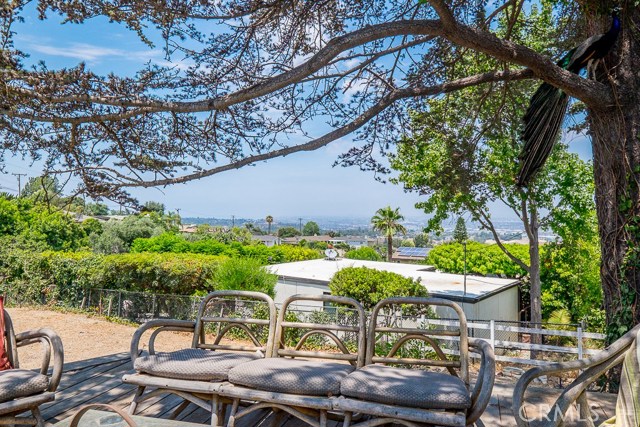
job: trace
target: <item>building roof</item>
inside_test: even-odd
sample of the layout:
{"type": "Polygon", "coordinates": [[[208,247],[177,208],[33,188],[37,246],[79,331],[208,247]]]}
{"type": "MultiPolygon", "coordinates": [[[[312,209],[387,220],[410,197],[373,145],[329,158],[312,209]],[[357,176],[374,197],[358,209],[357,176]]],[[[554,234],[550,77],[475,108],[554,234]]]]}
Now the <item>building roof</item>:
{"type": "Polygon", "coordinates": [[[436,272],[432,266],[420,264],[407,264],[345,259],[330,260],[322,259],[303,261],[271,265],[268,268],[286,282],[287,280],[317,284],[327,284],[336,272],[347,267],[364,267],[397,273],[403,276],[418,279],[427,289],[431,296],[445,298],[456,301],[471,302],[476,302],[517,285],[521,282],[516,279],[508,279],[467,275],[466,281],[467,285],[466,295],[464,291],[464,275],[436,272]]]}
{"type": "Polygon", "coordinates": [[[265,241],[272,241],[276,242],[280,240],[279,239],[277,236],[269,235],[252,235],[252,239],[254,240],[265,241]]]}

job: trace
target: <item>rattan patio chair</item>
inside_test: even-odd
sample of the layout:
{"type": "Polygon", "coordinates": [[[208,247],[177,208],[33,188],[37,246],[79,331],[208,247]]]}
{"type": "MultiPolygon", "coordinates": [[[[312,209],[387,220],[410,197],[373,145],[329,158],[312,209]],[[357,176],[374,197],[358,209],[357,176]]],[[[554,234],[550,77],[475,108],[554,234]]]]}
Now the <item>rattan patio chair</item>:
{"type": "Polygon", "coordinates": [[[241,291],[217,291],[209,294],[202,301],[195,321],[175,320],[152,320],[139,327],[134,334],[131,344],[131,359],[137,373],[123,376],[123,382],[138,386],[129,410],[130,414],[134,415],[140,403],[157,395],[172,393],[185,400],[170,417],[174,419],[189,403],[193,403],[211,412],[211,426],[219,426],[225,419],[226,402],[219,398],[219,388],[228,378],[229,370],[238,364],[271,356],[272,344],[276,322],[276,308],[272,299],[264,293],[241,291]],[[170,352],[155,352],[155,338],[164,331],[179,331],[192,333],[192,347],[170,352]],[[141,354],[140,343],[142,336],[153,328],[148,343],[148,354],[141,354]],[[248,343],[227,342],[223,339],[233,333],[248,343]],[[206,342],[206,334],[216,335],[212,343],[206,342]]]}
{"type": "Polygon", "coordinates": [[[15,334],[9,314],[4,311],[5,326],[2,337],[12,369],[0,371],[0,425],[35,425],[39,427],[45,427],[39,409],[40,404],[55,400],[55,393],[61,378],[63,366],[63,346],[60,338],[53,330],[45,328],[15,334]],[[44,350],[41,366],[39,371],[20,369],[18,354],[18,348],[37,343],[41,344],[44,350]]]}
{"type": "Polygon", "coordinates": [[[427,425],[458,426],[482,425],[479,419],[490,400],[495,374],[495,361],[492,347],[484,340],[468,338],[466,318],[461,308],[451,301],[434,298],[405,298],[399,297],[386,299],[377,304],[372,312],[367,333],[367,346],[365,367],[352,373],[342,381],[340,391],[341,397],[335,400],[334,408],[345,414],[344,427],[369,427],[387,424],[397,424],[410,427],[427,425]],[[448,307],[451,315],[458,317],[458,321],[451,322],[451,326],[439,327],[426,323],[417,313],[429,316],[434,313],[430,310],[433,306],[448,307]],[[475,386],[470,386],[469,365],[469,352],[480,353],[480,366],[475,386]],[[355,413],[363,416],[361,421],[351,424],[351,418],[355,413]],[[403,348],[412,343],[414,351],[402,354],[403,348]],[[416,348],[416,342],[422,345],[416,348]]]}
{"type": "Polygon", "coordinates": [[[363,366],[364,358],[366,319],[364,310],[358,302],[350,298],[326,295],[295,295],[285,300],[279,312],[274,345],[273,358],[243,363],[229,371],[229,385],[224,385],[220,391],[221,395],[234,400],[227,427],[235,426],[236,421],[258,410],[269,409],[276,411],[272,425],[277,425],[281,415],[288,414],[312,426],[325,427],[333,409],[333,402],[340,391],[340,383],[348,374],[363,366]],[[241,401],[251,403],[238,411],[241,401]],[[319,303],[325,306],[325,310],[318,310],[319,303]],[[311,303],[317,305],[310,308],[311,303]]]}
{"type": "MultiPolygon", "coordinates": [[[[556,363],[533,368],[524,373],[517,383],[514,390],[512,407],[517,427],[528,427],[533,424],[539,427],[556,427],[562,425],[567,417],[567,412],[576,403],[580,420],[590,426],[595,425],[587,395],[587,388],[608,371],[625,360],[628,352],[631,348],[637,348],[633,345],[640,331],[640,323],[604,350],[587,359],[556,363]],[[551,376],[572,371],[581,373],[564,389],[546,414],[541,414],[535,421],[533,416],[527,414],[525,396],[528,387],[534,379],[543,376],[551,376]]],[[[638,405],[638,401],[630,403],[638,405]]]]}

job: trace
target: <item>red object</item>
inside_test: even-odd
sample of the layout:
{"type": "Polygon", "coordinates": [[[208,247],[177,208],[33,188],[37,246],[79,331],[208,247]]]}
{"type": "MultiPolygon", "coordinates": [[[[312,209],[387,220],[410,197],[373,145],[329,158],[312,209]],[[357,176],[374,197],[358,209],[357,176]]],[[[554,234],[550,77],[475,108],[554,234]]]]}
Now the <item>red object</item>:
{"type": "Polygon", "coordinates": [[[0,372],[12,368],[5,347],[5,329],[4,306],[4,297],[0,295],[0,358],[0,372]]]}

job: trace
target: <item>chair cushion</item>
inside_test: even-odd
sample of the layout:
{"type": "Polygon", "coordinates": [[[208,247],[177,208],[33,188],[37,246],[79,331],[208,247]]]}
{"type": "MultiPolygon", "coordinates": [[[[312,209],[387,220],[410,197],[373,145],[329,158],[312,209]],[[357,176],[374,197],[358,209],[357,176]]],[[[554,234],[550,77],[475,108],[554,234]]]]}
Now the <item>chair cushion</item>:
{"type": "Polygon", "coordinates": [[[232,369],[229,373],[229,381],[234,384],[241,385],[265,391],[303,395],[320,396],[329,396],[338,395],[340,390],[340,381],[354,370],[353,366],[341,363],[281,358],[267,358],[243,364],[232,369]]]}
{"type": "Polygon", "coordinates": [[[351,397],[373,402],[427,409],[468,409],[472,405],[468,390],[462,380],[452,375],[422,370],[397,368],[381,365],[368,365],[347,376],[341,383],[341,394],[346,397],[351,397]]]}
{"type": "Polygon", "coordinates": [[[4,402],[18,398],[25,397],[41,393],[46,391],[49,385],[49,377],[36,372],[20,369],[11,369],[9,370],[0,371],[0,402],[4,402]]]}
{"type": "Polygon", "coordinates": [[[230,369],[238,365],[262,357],[256,353],[235,353],[211,351],[210,350],[189,348],[172,352],[160,352],[153,355],[137,358],[133,367],[138,371],[161,377],[177,379],[209,381],[226,381],[230,369]]]}

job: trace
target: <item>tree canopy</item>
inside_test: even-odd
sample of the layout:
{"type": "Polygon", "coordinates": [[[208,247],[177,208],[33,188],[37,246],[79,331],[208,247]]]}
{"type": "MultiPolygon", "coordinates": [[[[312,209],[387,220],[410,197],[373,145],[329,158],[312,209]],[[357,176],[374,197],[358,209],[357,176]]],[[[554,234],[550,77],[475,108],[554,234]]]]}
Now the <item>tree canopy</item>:
{"type": "MultiPolygon", "coordinates": [[[[47,155],[49,169],[77,174],[91,193],[112,195],[122,188],[184,182],[291,153],[316,149],[357,130],[356,145],[338,160],[381,172],[386,168],[374,158],[374,146],[385,150],[390,139],[404,128],[406,106],[423,98],[481,84],[499,85],[536,76],[560,86],[571,95],[587,102],[610,100],[612,95],[604,85],[577,77],[553,65],[545,54],[553,56],[565,41],[525,46],[510,33],[495,35],[495,24],[502,19],[526,27],[530,24],[518,20],[523,11],[509,1],[497,8],[483,2],[447,4],[443,1],[385,0],[345,2],[334,1],[301,3],[287,1],[271,3],[232,0],[208,4],[183,1],[140,6],[123,1],[95,1],[89,6],[82,2],[39,0],[36,7],[41,20],[60,13],[66,25],[82,24],[103,16],[136,32],[148,46],[163,45],[169,64],[143,63],[135,76],[97,75],[85,64],[55,71],[44,64],[27,64],[26,53],[14,49],[15,24],[23,18],[26,2],[13,2],[3,6],[2,63],[5,89],[0,96],[2,150],[36,156],[47,155]],[[469,49],[478,52],[478,58],[495,58],[488,69],[472,75],[448,72],[461,54],[469,49]],[[329,121],[324,134],[313,134],[303,125],[319,116],[329,121]],[[290,138],[299,132],[304,138],[290,138]]],[[[578,5],[559,5],[559,15],[564,26],[572,25],[580,36],[585,24],[569,15],[578,5]]]]}
{"type": "Polygon", "coordinates": [[[303,227],[302,234],[306,236],[310,236],[319,235],[320,233],[320,229],[319,225],[315,222],[313,221],[308,221],[303,227]]]}
{"type": "Polygon", "coordinates": [[[468,234],[465,223],[464,218],[458,217],[455,228],[453,234],[453,239],[457,242],[461,244],[468,240],[468,234]]]}

